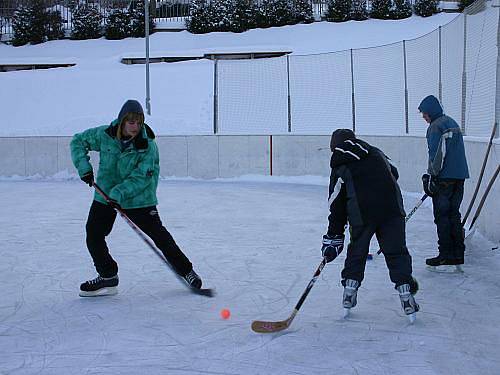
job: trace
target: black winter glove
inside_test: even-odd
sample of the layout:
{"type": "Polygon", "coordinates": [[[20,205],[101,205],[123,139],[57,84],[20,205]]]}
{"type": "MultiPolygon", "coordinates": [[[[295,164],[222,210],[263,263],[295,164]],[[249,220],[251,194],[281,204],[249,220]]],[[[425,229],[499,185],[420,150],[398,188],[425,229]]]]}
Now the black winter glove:
{"type": "Polygon", "coordinates": [[[344,243],[344,235],[335,235],[331,236],[327,235],[324,235],[321,249],[322,255],[325,259],[327,263],[332,261],[343,251],[344,243]]]}
{"type": "Polygon", "coordinates": [[[424,174],[422,177],[423,188],[425,193],[429,196],[432,197],[437,193],[439,188],[436,177],[434,177],[429,174],[424,174]]]}
{"type": "Polygon", "coordinates": [[[110,199],[108,202],[109,205],[113,208],[117,210],[122,210],[122,208],[119,203],[115,200],[114,199],[110,199]]]}
{"type": "Polygon", "coordinates": [[[82,182],[83,181],[91,187],[93,186],[94,180],[94,176],[93,171],[89,171],[91,172],[88,172],[81,177],[82,182]]]}

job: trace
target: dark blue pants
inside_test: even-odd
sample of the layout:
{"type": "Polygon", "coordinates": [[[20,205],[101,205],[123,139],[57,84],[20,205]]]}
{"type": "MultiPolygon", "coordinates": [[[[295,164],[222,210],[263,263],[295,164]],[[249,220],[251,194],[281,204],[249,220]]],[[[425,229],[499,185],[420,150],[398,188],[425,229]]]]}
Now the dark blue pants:
{"type": "MultiPolygon", "coordinates": [[[[111,256],[104,237],[109,235],[111,231],[117,214],[115,210],[109,206],[93,200],[90,210],[86,226],[86,243],[98,274],[104,277],[111,277],[117,274],[118,270],[118,265],[111,256]]],[[[162,224],[155,206],[142,208],[124,210],[126,214],[146,235],[150,237],[169,262],[182,277],[192,270],[192,264],[176,244],[172,236],[162,224]]],[[[144,243],[144,252],[150,251],[144,243]]]]}
{"type": "Polygon", "coordinates": [[[464,245],[463,228],[461,222],[460,206],[463,198],[464,188],[464,180],[456,180],[448,179],[439,181],[439,187],[438,192],[432,197],[433,204],[434,221],[437,227],[439,255],[445,259],[454,259],[463,260],[465,247],[464,245]]]}

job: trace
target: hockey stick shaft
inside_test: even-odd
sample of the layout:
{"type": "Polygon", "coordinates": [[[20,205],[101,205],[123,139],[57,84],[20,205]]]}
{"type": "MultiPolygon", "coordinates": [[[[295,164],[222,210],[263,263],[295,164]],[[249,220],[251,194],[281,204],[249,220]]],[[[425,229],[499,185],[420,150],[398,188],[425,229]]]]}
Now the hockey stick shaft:
{"type": "Polygon", "coordinates": [[[496,133],[496,129],[499,123],[495,122],[492,131],[487,148],[483,161],[483,162],[478,178],[474,192],[466,212],[463,218],[462,222],[462,226],[464,226],[470,214],[474,204],[476,198],[479,191],[480,187],[484,174],[485,169],[488,159],[489,154],[492,146],[493,139],[496,133]]]}
{"type": "Polygon", "coordinates": [[[271,333],[280,331],[288,328],[303,304],[309,293],[323,269],[326,264],[326,260],[327,259],[323,258],[306,288],[302,294],[293,311],[289,318],[283,321],[272,322],[266,321],[254,321],[252,324],[252,330],[259,333],[271,333]]]}
{"type": "MultiPolygon", "coordinates": [[[[405,223],[408,222],[408,221],[423,203],[427,198],[429,196],[426,194],[424,194],[420,199],[419,201],[409,213],[405,218],[405,223]]],[[[377,255],[379,255],[382,253],[382,249],[380,249],[377,251],[377,255]]]]}
{"type": "MultiPolygon", "coordinates": [[[[146,236],[143,232],[126,214],[122,209],[114,207],[122,217],[129,225],[139,236],[154,252],[170,269],[179,280],[184,284],[184,280],[156,246],[146,236]]],[[[194,292],[198,294],[207,296],[211,298],[214,294],[212,289],[197,289],[191,288],[194,292]]],[[[111,200],[109,196],[94,182],[93,185],[96,191],[110,204],[111,200]]]]}
{"type": "Polygon", "coordinates": [[[497,167],[495,172],[491,178],[481,199],[480,202],[469,227],[469,231],[471,231],[479,216],[487,197],[493,185],[496,180],[498,175],[500,172],[500,163],[497,167]]]}

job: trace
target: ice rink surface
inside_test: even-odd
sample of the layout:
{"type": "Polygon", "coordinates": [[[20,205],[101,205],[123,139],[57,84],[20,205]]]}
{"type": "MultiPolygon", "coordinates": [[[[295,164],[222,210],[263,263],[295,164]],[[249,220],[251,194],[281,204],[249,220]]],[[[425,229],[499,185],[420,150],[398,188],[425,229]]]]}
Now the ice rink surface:
{"type": "MultiPolygon", "coordinates": [[[[0,181],[0,283],[2,290],[0,301],[0,374],[294,374],[341,374],[500,375],[500,250],[492,250],[492,244],[476,235],[467,251],[464,274],[440,274],[427,271],[423,259],[436,255],[436,237],[430,204],[424,204],[407,224],[407,240],[420,290],[416,297],[422,308],[414,325],[410,325],[402,310],[382,257],[368,263],[364,282],[358,294],[358,304],[347,321],[342,318],[340,273],[345,255],[327,265],[290,328],[278,334],[263,335],[252,332],[249,327],[253,320],[282,320],[289,316],[320,261],[321,237],[327,226],[327,186],[269,182],[170,180],[160,182],[158,191],[160,215],[165,225],[191,260],[207,287],[216,287],[218,295],[212,299],[191,294],[128,226],[118,217],[108,242],[112,254],[119,264],[120,285],[118,296],[80,299],[77,288],[81,282],[96,275],[85,246],[84,226],[91,200],[91,190],[80,181],[0,181]],[[223,321],[219,314],[222,308],[231,309],[231,318],[223,321]]],[[[418,201],[416,195],[405,195],[407,211],[418,201]]]]}

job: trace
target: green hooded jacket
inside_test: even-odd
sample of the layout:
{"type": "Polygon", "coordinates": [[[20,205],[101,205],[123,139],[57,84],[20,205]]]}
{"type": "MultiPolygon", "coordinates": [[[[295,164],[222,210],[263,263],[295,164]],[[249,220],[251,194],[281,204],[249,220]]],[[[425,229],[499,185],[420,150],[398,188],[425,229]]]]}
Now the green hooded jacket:
{"type": "MultiPolygon", "coordinates": [[[[147,124],[143,124],[141,131],[133,140],[129,146],[122,150],[122,142],[117,138],[117,134],[122,116],[108,125],[89,129],[81,133],[75,134],[70,144],[72,161],[78,171],[80,177],[91,171],[92,167],[89,161],[89,151],[99,152],[100,156],[99,167],[96,182],[99,186],[110,198],[115,200],[125,209],[148,207],[157,205],[156,191],[159,177],[159,155],[154,133],[147,124]]],[[[103,203],[107,203],[96,191],[93,199],[103,203]]]]}

